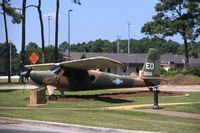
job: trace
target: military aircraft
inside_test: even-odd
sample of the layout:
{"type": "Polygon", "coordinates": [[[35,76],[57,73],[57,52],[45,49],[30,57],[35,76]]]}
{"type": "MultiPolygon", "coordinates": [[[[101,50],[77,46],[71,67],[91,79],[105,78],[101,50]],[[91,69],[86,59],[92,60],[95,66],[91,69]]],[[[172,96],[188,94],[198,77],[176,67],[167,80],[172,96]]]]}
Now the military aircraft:
{"type": "Polygon", "coordinates": [[[160,80],[160,55],[158,51],[154,49],[150,49],[145,61],[141,74],[137,77],[133,77],[132,75],[128,76],[113,74],[99,71],[98,69],[110,68],[115,67],[123,67],[123,64],[115,60],[104,57],[97,57],[68,61],[57,63],[29,65],[25,66],[29,70],[22,73],[20,77],[30,77],[32,81],[40,85],[46,86],[48,91],[50,100],[56,100],[58,96],[54,95],[54,90],[56,89],[60,90],[62,96],[64,96],[64,91],[87,90],[104,89],[113,88],[136,87],[148,87],[150,88],[159,84],[160,80]],[[50,70],[42,71],[34,71],[30,68],[37,66],[44,66],[47,65],[52,65],[52,68],[50,70]]]}

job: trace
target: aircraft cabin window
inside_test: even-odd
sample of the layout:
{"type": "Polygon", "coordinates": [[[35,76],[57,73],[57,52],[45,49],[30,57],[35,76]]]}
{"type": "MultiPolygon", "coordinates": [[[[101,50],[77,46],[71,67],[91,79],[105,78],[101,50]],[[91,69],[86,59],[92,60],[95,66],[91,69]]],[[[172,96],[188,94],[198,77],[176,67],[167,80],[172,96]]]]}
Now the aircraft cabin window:
{"type": "Polygon", "coordinates": [[[61,67],[59,66],[55,66],[50,69],[54,74],[59,74],[61,70],[61,67]]]}

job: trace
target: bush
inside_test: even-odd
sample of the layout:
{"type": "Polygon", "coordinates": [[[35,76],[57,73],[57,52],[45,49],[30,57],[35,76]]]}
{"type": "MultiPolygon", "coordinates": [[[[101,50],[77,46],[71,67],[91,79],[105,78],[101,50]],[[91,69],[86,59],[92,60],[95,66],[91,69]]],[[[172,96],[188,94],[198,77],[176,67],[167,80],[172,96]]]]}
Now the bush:
{"type": "Polygon", "coordinates": [[[167,71],[161,70],[161,75],[165,76],[163,77],[174,76],[179,74],[188,75],[195,75],[200,77],[200,68],[186,68],[188,69],[180,68],[171,68],[173,69],[169,69],[169,71],[167,71]]]}

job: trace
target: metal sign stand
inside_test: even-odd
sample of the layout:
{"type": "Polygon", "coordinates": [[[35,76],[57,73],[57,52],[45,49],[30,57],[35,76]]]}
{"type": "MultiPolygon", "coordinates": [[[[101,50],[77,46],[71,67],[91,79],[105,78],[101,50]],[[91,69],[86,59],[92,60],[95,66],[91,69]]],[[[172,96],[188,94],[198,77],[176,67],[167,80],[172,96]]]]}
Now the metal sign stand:
{"type": "Polygon", "coordinates": [[[153,91],[152,89],[154,100],[152,101],[154,101],[153,105],[153,109],[159,109],[158,100],[158,95],[160,91],[158,90],[158,86],[156,86],[152,87],[153,91]]]}

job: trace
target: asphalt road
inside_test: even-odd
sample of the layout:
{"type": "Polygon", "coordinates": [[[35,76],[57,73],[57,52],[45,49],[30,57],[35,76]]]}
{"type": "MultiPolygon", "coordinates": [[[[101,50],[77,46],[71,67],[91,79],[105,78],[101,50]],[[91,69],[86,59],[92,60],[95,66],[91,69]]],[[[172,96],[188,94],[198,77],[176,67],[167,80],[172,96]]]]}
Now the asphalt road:
{"type": "Polygon", "coordinates": [[[13,118],[4,118],[0,117],[0,133],[155,133],[153,132],[144,131],[132,130],[115,129],[109,128],[103,128],[99,127],[85,126],[73,124],[67,124],[52,122],[37,121],[31,120],[26,120],[13,118]]]}
{"type": "Polygon", "coordinates": [[[69,130],[70,129],[65,130],[67,129],[63,129],[48,127],[33,126],[32,124],[32,126],[27,124],[3,124],[5,125],[0,125],[0,132],[3,133],[73,133],[71,132],[76,133],[80,133],[80,131],[76,131],[71,129],[69,130]]]}

